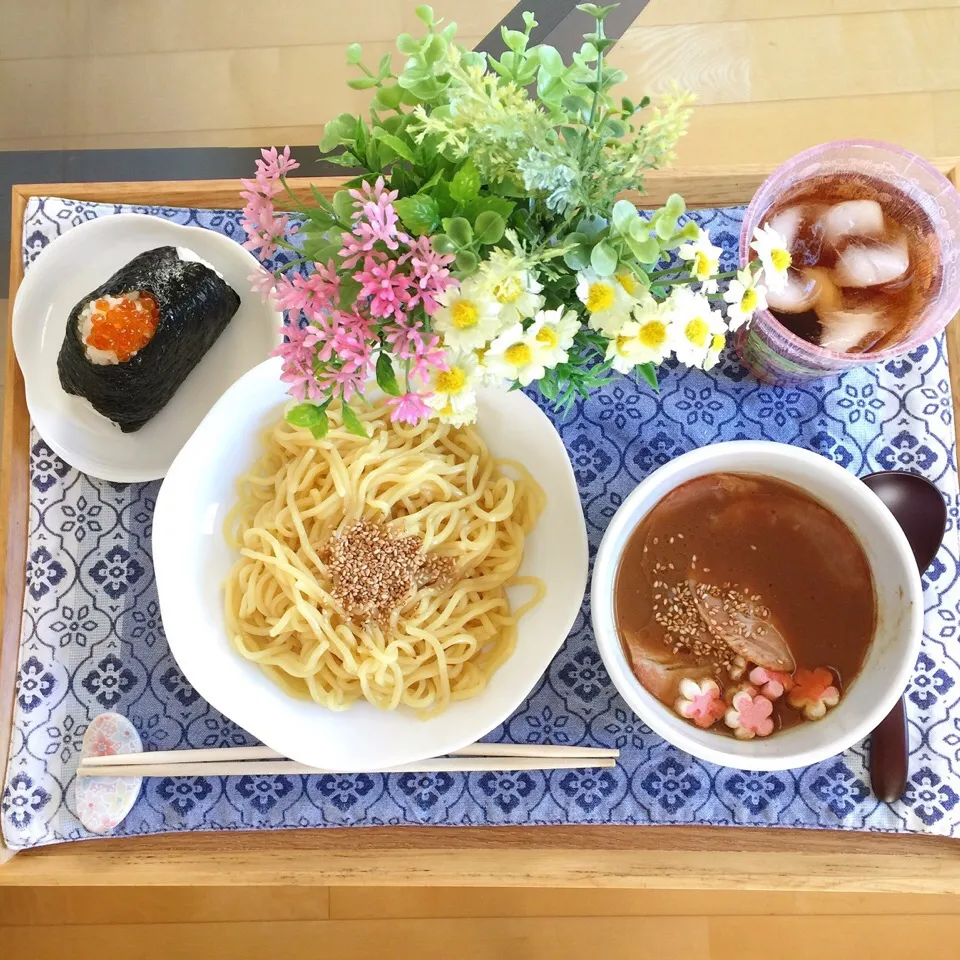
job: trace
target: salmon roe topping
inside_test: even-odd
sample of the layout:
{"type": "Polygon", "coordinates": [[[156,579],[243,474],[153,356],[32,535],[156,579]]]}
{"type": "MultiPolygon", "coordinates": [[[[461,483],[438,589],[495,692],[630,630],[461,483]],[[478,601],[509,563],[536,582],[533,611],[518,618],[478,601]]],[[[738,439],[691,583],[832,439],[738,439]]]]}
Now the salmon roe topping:
{"type": "Polygon", "coordinates": [[[149,343],[155,332],[159,317],[159,308],[151,294],[141,293],[137,299],[123,298],[114,303],[102,298],[95,302],[91,320],[92,328],[86,339],[86,343],[95,349],[114,352],[120,362],[124,362],[149,343]]]}

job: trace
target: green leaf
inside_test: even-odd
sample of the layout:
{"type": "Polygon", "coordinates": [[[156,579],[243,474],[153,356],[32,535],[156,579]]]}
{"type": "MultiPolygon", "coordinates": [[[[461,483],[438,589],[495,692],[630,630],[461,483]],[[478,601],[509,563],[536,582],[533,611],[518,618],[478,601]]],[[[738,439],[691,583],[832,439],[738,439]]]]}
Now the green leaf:
{"type": "Polygon", "coordinates": [[[439,213],[436,201],[431,196],[424,194],[417,194],[412,196],[400,198],[394,202],[394,208],[406,227],[414,233],[418,235],[433,233],[439,225],[439,213]]]}
{"type": "Polygon", "coordinates": [[[326,435],[329,425],[328,419],[325,408],[327,404],[319,405],[308,403],[301,403],[290,409],[286,415],[286,421],[294,426],[309,429],[315,438],[319,439],[326,435]]]}
{"type": "Polygon", "coordinates": [[[655,227],[656,235],[663,240],[669,240],[675,235],[677,227],[677,222],[675,218],[662,214],[656,218],[655,227]]]}
{"type": "Polygon", "coordinates": [[[369,435],[365,427],[348,403],[342,402],[342,418],[343,426],[352,434],[365,438],[369,438],[369,435]]]}
{"type": "Polygon", "coordinates": [[[415,14],[428,28],[432,28],[435,24],[435,18],[433,8],[428,5],[424,4],[416,7],[415,10],[415,14]]]}
{"type": "Polygon", "coordinates": [[[629,233],[630,237],[638,242],[644,242],[649,238],[652,224],[647,220],[641,217],[638,217],[631,222],[629,229],[629,233]]]}
{"type": "Polygon", "coordinates": [[[477,197],[480,189],[480,175],[472,159],[468,159],[466,163],[456,172],[450,184],[450,196],[459,203],[464,203],[477,197]]]}
{"type": "Polygon", "coordinates": [[[621,111],[626,115],[631,115],[636,111],[636,107],[633,101],[627,97],[621,97],[621,111]]]}
{"type": "Polygon", "coordinates": [[[333,206],[339,218],[345,222],[349,222],[354,211],[354,201],[347,190],[339,190],[334,194],[333,201],[333,206]]]}
{"type": "Polygon", "coordinates": [[[344,167],[354,168],[362,165],[361,160],[349,150],[342,153],[330,155],[323,158],[325,162],[344,167]]]}
{"type": "Polygon", "coordinates": [[[605,6],[601,6],[593,3],[583,3],[577,5],[576,9],[589,15],[599,21],[602,21],[612,10],[616,8],[617,4],[613,4],[605,6]]]}
{"type": "Polygon", "coordinates": [[[691,220],[686,223],[681,229],[678,238],[682,240],[696,240],[699,234],[699,229],[697,223],[691,220]]]}
{"type": "Polygon", "coordinates": [[[647,383],[654,391],[659,392],[659,386],[656,367],[652,362],[636,365],[636,371],[647,383]]]}
{"type": "Polygon", "coordinates": [[[586,235],[591,239],[595,238],[606,229],[607,225],[606,221],[602,218],[598,216],[583,216],[577,224],[577,231],[586,235]]]}
{"type": "Polygon", "coordinates": [[[440,60],[445,56],[447,48],[447,43],[440,35],[434,34],[429,39],[422,49],[421,55],[427,63],[433,64],[440,60]]]}
{"type": "Polygon", "coordinates": [[[346,49],[346,62],[350,65],[356,65],[360,63],[362,55],[362,49],[360,43],[351,43],[346,49]]]}
{"type": "Polygon", "coordinates": [[[343,276],[340,281],[338,299],[338,305],[342,310],[352,309],[361,288],[361,284],[351,276],[343,276]]]}
{"type": "Polygon", "coordinates": [[[405,92],[395,84],[387,86],[383,86],[379,89],[376,101],[382,109],[394,110],[399,106],[405,92]]]}
{"type": "Polygon", "coordinates": [[[683,197],[678,194],[671,194],[668,198],[664,207],[666,213],[676,219],[685,212],[685,203],[683,197]]]}
{"type": "Polygon", "coordinates": [[[655,237],[648,237],[646,240],[638,241],[631,236],[626,240],[631,251],[638,261],[643,264],[653,264],[659,261],[661,254],[660,246],[655,237]]]}
{"type": "Polygon", "coordinates": [[[396,45],[399,52],[409,57],[417,55],[420,50],[421,43],[408,33],[401,33],[397,38],[396,45]]]}
{"type": "Polygon", "coordinates": [[[375,87],[377,84],[377,79],[373,77],[363,77],[349,80],[347,85],[352,89],[361,90],[369,89],[375,87]]]}
{"type": "Polygon", "coordinates": [[[388,147],[396,154],[403,159],[411,163],[415,163],[415,157],[411,146],[396,136],[385,131],[381,128],[374,128],[374,135],[378,141],[388,147]]]}
{"type": "Polygon", "coordinates": [[[618,257],[612,245],[607,240],[602,240],[594,246],[591,252],[590,262],[593,269],[601,276],[609,276],[614,273],[618,264],[618,257]]]}
{"type": "Polygon", "coordinates": [[[474,233],[479,243],[488,245],[497,243],[503,237],[506,226],[505,222],[500,215],[492,211],[484,211],[477,218],[474,225],[474,233]]]}
{"type": "Polygon", "coordinates": [[[319,191],[311,182],[310,186],[311,192],[318,206],[330,213],[334,213],[334,208],[331,202],[324,196],[319,191]]]}
{"type": "Polygon", "coordinates": [[[476,221],[481,213],[488,211],[496,213],[505,221],[509,219],[516,205],[514,201],[498,196],[490,196],[479,197],[464,204],[462,208],[463,216],[472,222],[476,221]]]}
{"type": "Polygon", "coordinates": [[[506,47],[511,51],[518,54],[523,52],[527,45],[527,36],[522,32],[501,27],[501,37],[506,47]]]}
{"type": "Polygon", "coordinates": [[[472,252],[468,250],[464,250],[457,254],[456,261],[456,267],[463,275],[470,275],[477,269],[479,261],[476,255],[472,252]]]}
{"type": "Polygon", "coordinates": [[[386,393],[392,396],[399,396],[401,392],[393,367],[393,365],[390,357],[382,348],[376,363],[376,380],[381,389],[386,393]]]}
{"type": "Polygon", "coordinates": [[[390,52],[386,52],[381,58],[378,64],[378,70],[377,79],[381,81],[391,74],[392,56],[390,52]]]}
{"type": "Polygon", "coordinates": [[[612,221],[618,232],[622,234],[627,234],[632,224],[638,218],[638,213],[635,205],[626,199],[617,200],[612,209],[612,221]]]}
{"type": "Polygon", "coordinates": [[[432,245],[435,251],[445,255],[457,252],[457,245],[445,234],[438,234],[433,236],[432,241],[432,245]]]}
{"type": "Polygon", "coordinates": [[[614,117],[608,116],[603,122],[603,133],[608,137],[614,139],[621,139],[625,134],[627,129],[625,124],[620,120],[614,117]]]}
{"type": "Polygon", "coordinates": [[[454,217],[443,220],[443,226],[444,230],[448,237],[459,247],[463,247],[469,244],[473,237],[473,230],[469,221],[462,217],[454,217]]]}
{"type": "Polygon", "coordinates": [[[565,70],[562,57],[555,47],[543,44],[535,48],[539,58],[539,63],[546,73],[553,77],[559,77],[565,70]]]}
{"type": "Polygon", "coordinates": [[[577,245],[564,252],[563,259],[566,265],[572,270],[578,271],[587,269],[590,265],[590,253],[589,248],[582,245],[577,245]]]}

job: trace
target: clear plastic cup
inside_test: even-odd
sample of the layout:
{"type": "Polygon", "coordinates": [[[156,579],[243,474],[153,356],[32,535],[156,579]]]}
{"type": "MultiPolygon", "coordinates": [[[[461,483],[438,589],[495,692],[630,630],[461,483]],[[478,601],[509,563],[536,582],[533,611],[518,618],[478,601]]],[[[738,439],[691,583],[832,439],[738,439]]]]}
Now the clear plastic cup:
{"type": "Polygon", "coordinates": [[[921,207],[933,226],[942,265],[939,289],[913,321],[906,336],[888,349],[855,353],[842,353],[824,349],[798,337],[779,323],[768,310],[759,311],[748,326],[739,330],[734,345],[744,365],[760,380],[773,383],[796,383],[828,376],[863,365],[883,362],[906,353],[942,331],[960,309],[960,196],[954,186],[928,162],[904,149],[877,141],[850,140],[830,142],[804,151],[777,169],[760,187],[744,215],[739,250],[741,266],[750,260],[750,244],[755,228],[763,223],[767,213],[784,192],[803,181],[818,176],[853,173],[877,179],[903,192],[921,207]]]}

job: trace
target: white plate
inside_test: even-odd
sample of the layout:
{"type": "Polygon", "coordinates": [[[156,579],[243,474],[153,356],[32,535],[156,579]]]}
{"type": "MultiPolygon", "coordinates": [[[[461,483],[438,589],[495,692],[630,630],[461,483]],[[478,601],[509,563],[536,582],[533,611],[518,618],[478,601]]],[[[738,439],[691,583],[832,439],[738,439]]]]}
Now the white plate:
{"type": "Polygon", "coordinates": [[[406,709],[386,713],[362,701],[342,713],[289,697],[255,664],[241,657],[230,645],[224,624],[222,585],[237,557],[223,538],[224,517],[236,498],[236,481],[260,455],[260,434],[281,416],[286,399],[278,358],[260,365],[233,385],[210,412],[172,464],[159,494],[153,528],[153,553],[162,617],[169,646],[186,678],[213,706],[275,750],[300,762],[337,771],[377,770],[446,753],[476,741],[506,719],[528,696],[571,630],[582,601],[587,580],[587,536],[573,472],[561,439],[545,415],[523,393],[485,390],[480,393],[478,426],[494,455],[523,462],[546,491],[548,504],[526,544],[520,574],[543,577],[548,591],[544,600],[520,621],[517,648],[478,697],[454,703],[439,717],[423,721],[406,709]]]}
{"type": "Polygon", "coordinates": [[[221,394],[239,377],[266,358],[279,340],[280,315],[251,292],[248,278],[257,267],[257,260],[235,241],[207,229],[184,226],[145,214],[117,214],[80,224],[55,239],[28,269],[13,306],[13,342],[25,382],[27,404],[32,420],[45,441],[64,460],[89,475],[116,482],[148,481],[163,477],[177,453],[221,394]],[[69,314],[75,305],[139,253],[163,245],[187,247],[212,264],[241,298],[240,308],[218,339],[159,414],[138,431],[125,434],[115,424],[98,414],[86,400],[65,393],[60,384],[56,365],[69,314]]]}

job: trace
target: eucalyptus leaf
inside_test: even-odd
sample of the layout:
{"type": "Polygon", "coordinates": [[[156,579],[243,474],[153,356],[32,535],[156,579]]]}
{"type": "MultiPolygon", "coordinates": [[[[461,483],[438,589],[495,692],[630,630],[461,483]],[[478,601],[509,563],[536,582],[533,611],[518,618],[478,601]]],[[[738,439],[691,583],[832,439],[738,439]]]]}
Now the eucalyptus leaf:
{"type": "Polygon", "coordinates": [[[419,5],[415,8],[415,14],[428,28],[432,28],[435,24],[435,17],[433,8],[428,5],[425,4],[419,5]]]}
{"type": "Polygon", "coordinates": [[[618,264],[618,258],[616,252],[610,243],[606,240],[602,240],[594,246],[591,252],[590,259],[591,267],[601,276],[611,276],[615,271],[618,264]]]}
{"type": "Polygon", "coordinates": [[[342,402],[342,418],[343,426],[352,434],[365,438],[369,438],[369,435],[364,425],[355,412],[346,402],[342,402]]]}
{"type": "Polygon", "coordinates": [[[358,90],[363,90],[372,88],[376,86],[378,81],[373,77],[362,77],[360,78],[355,78],[348,81],[347,84],[350,88],[358,90]]]}
{"type": "Polygon", "coordinates": [[[444,255],[449,254],[456,253],[457,247],[455,243],[445,234],[437,234],[432,237],[432,246],[436,252],[444,255]]]}
{"type": "Polygon", "coordinates": [[[462,217],[453,217],[443,221],[444,231],[458,247],[463,247],[469,244],[473,238],[473,230],[469,221],[462,217]]]}
{"type": "Polygon", "coordinates": [[[360,63],[362,56],[362,49],[360,43],[352,43],[346,47],[346,62],[350,65],[356,65],[360,63]]]}
{"type": "Polygon", "coordinates": [[[463,275],[470,275],[478,268],[479,261],[476,255],[472,252],[468,250],[464,250],[457,254],[456,261],[456,267],[463,275]]]}
{"type": "Polygon", "coordinates": [[[404,95],[404,91],[399,86],[395,85],[384,86],[379,89],[377,96],[379,102],[385,109],[396,109],[400,104],[404,95]]]}
{"type": "Polygon", "coordinates": [[[516,206],[515,202],[499,196],[482,196],[465,203],[462,208],[463,216],[472,222],[484,211],[491,211],[498,214],[505,221],[509,219],[516,206]]]}
{"type": "Polygon", "coordinates": [[[426,62],[432,64],[438,61],[446,55],[447,43],[440,35],[433,34],[424,45],[422,49],[421,54],[426,62]]]}
{"type": "Polygon", "coordinates": [[[408,33],[401,33],[397,38],[396,45],[399,52],[409,57],[417,55],[420,51],[421,43],[408,33]]]}
{"type": "Polygon", "coordinates": [[[638,212],[634,204],[629,201],[624,199],[619,199],[614,205],[612,209],[612,221],[618,232],[622,234],[627,234],[632,224],[638,218],[638,212]]]}
{"type": "Polygon", "coordinates": [[[632,238],[628,238],[627,243],[632,253],[641,264],[653,264],[659,261],[661,254],[660,244],[657,241],[656,237],[651,236],[642,241],[638,241],[632,238]]]}
{"type": "Polygon", "coordinates": [[[562,57],[555,47],[546,44],[542,44],[535,48],[538,55],[539,64],[547,74],[553,77],[558,77],[564,72],[564,66],[562,57]]]}
{"type": "Polygon", "coordinates": [[[587,269],[590,265],[590,249],[582,245],[577,245],[564,252],[563,259],[565,264],[572,270],[578,271],[587,269]]]}
{"type": "Polygon", "coordinates": [[[664,207],[666,213],[676,219],[685,212],[685,203],[683,197],[678,194],[671,194],[668,198],[664,207]]]}
{"type": "Polygon", "coordinates": [[[504,219],[497,213],[490,211],[483,211],[477,218],[474,225],[474,233],[479,243],[488,245],[497,243],[503,237],[506,226],[504,219]]]}
{"type": "Polygon", "coordinates": [[[675,235],[677,228],[677,223],[676,219],[668,216],[660,215],[655,222],[655,231],[658,237],[663,240],[669,240],[675,235]]]}
{"type": "Polygon", "coordinates": [[[630,223],[629,234],[631,238],[639,242],[646,241],[650,235],[652,224],[647,220],[641,217],[638,217],[630,223]]]}

